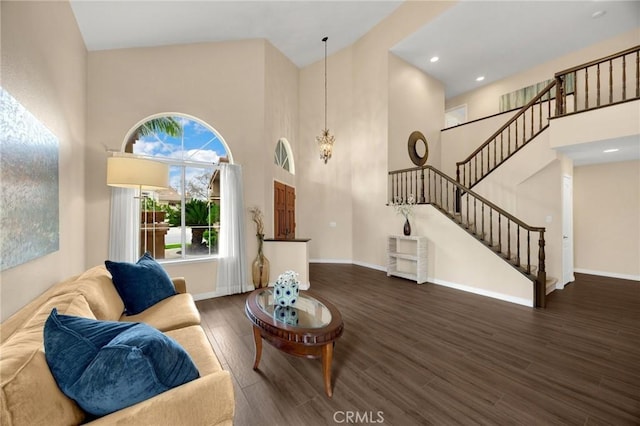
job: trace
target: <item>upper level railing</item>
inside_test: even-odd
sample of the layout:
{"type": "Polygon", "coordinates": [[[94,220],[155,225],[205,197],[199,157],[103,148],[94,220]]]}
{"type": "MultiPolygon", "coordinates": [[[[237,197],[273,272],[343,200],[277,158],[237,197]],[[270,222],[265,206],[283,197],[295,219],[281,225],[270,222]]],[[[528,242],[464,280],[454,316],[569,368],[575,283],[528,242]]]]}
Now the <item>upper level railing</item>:
{"type": "Polygon", "coordinates": [[[456,163],[456,180],[470,189],[548,127],[550,118],[598,108],[640,98],[640,45],[606,57],[573,67],[555,74],[555,79],[464,160],[456,163]]]}
{"type": "Polygon", "coordinates": [[[572,113],[584,111],[611,105],[633,99],[640,98],[640,45],[639,45],[612,55],[555,73],[556,89],[556,99],[557,99],[555,115],[560,116],[572,113]]]}
{"type": "Polygon", "coordinates": [[[457,163],[456,181],[430,166],[419,167],[389,172],[389,186],[390,202],[413,195],[419,204],[432,204],[441,211],[527,276],[535,276],[535,306],[544,307],[546,286],[544,228],[529,226],[471,190],[474,186],[548,127],[550,118],[598,108],[640,98],[640,45],[621,52],[556,73],[554,80],[463,161],[457,163]],[[535,249],[532,244],[532,234],[538,236],[537,266],[535,263],[535,249]]]}
{"type": "Polygon", "coordinates": [[[523,107],[517,113],[464,160],[456,163],[456,180],[470,189],[492,171],[522,148],[531,140],[548,127],[553,108],[552,103],[556,103],[551,98],[556,92],[552,90],[556,84],[556,81],[552,81],[537,95],[523,107]]]}
{"type": "Polygon", "coordinates": [[[388,177],[390,204],[397,200],[407,200],[410,196],[419,204],[431,204],[454,221],[522,273],[535,280],[535,306],[544,307],[546,287],[545,252],[545,228],[530,226],[486,199],[460,184],[450,177],[430,166],[424,166],[389,172],[388,177]],[[458,206],[458,196],[463,191],[466,195],[464,202],[458,206]]]}

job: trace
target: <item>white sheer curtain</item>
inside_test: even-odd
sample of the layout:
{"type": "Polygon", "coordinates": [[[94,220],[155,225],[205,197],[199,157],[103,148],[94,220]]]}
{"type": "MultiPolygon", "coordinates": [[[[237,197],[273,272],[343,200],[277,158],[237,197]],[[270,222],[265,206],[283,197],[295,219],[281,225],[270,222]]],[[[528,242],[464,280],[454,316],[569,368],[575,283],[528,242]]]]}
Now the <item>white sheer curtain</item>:
{"type": "Polygon", "coordinates": [[[242,175],[241,166],[223,163],[220,167],[220,181],[221,205],[220,218],[221,224],[219,240],[219,254],[216,293],[220,295],[234,294],[253,290],[253,286],[248,279],[245,251],[244,210],[242,175]]]}
{"type": "Polygon", "coordinates": [[[140,238],[139,232],[140,216],[140,200],[137,196],[137,190],[128,188],[112,187],[111,192],[110,222],[109,235],[109,260],[116,261],[136,262],[139,257],[138,249],[140,238]]]}

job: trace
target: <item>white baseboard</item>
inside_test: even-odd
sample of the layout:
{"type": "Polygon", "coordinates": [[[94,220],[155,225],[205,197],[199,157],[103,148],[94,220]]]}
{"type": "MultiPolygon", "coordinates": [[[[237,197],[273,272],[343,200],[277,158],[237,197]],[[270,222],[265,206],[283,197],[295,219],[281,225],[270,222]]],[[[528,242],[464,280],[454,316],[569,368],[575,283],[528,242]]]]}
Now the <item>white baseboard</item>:
{"type": "Polygon", "coordinates": [[[350,259],[309,259],[309,263],[326,263],[345,264],[353,264],[354,262],[350,259]]]}
{"type": "MultiPolygon", "coordinates": [[[[429,277],[427,283],[432,283],[456,289],[463,291],[472,293],[525,306],[530,307],[534,306],[533,300],[515,297],[503,294],[456,283],[430,278],[429,277]]],[[[349,261],[341,260],[335,261],[328,259],[316,259],[314,260],[310,260],[310,263],[347,263],[369,268],[385,272],[387,271],[386,267],[357,261],[349,261]]]]}
{"type": "MultiPolygon", "coordinates": [[[[196,294],[192,295],[195,301],[197,301],[220,297],[228,295],[217,291],[212,291],[214,292],[209,292],[196,294]]],[[[305,283],[300,283],[299,288],[302,290],[308,290],[310,287],[310,281],[305,283]]],[[[272,287],[275,283],[269,283],[268,286],[272,287]]]]}
{"type": "Polygon", "coordinates": [[[194,301],[198,301],[203,300],[214,298],[224,296],[224,295],[219,292],[215,291],[211,292],[209,292],[196,294],[192,294],[194,301]]]}
{"type": "Polygon", "coordinates": [[[354,261],[353,264],[359,266],[365,267],[367,268],[376,270],[381,271],[386,273],[387,272],[387,268],[383,266],[368,263],[356,261],[354,261]]]}
{"type": "Polygon", "coordinates": [[[386,267],[374,264],[367,263],[365,262],[355,261],[348,259],[310,259],[308,263],[323,263],[346,264],[351,264],[381,271],[386,272],[386,267]]]}
{"type": "Polygon", "coordinates": [[[640,275],[621,274],[612,272],[600,271],[586,269],[578,268],[574,268],[574,272],[582,273],[592,275],[602,276],[621,279],[631,280],[636,281],[640,281],[640,275]]]}
{"type": "MultiPolygon", "coordinates": [[[[437,279],[429,278],[427,282],[455,289],[517,304],[529,307],[533,307],[533,300],[524,299],[478,288],[437,279]]],[[[325,263],[352,264],[384,272],[386,272],[386,267],[378,265],[363,262],[340,259],[310,259],[309,263],[325,263]]],[[[215,292],[200,293],[193,296],[196,301],[223,296],[225,295],[215,292]]],[[[597,275],[603,275],[603,273],[596,273],[593,271],[575,269],[576,272],[580,272],[597,275]]],[[[618,274],[618,276],[608,275],[616,278],[633,279],[628,276],[623,277],[618,274]]],[[[636,277],[635,280],[640,280],[640,277],[636,277]]]]}
{"type": "Polygon", "coordinates": [[[476,294],[517,304],[529,307],[533,307],[535,303],[531,300],[507,295],[504,294],[486,290],[460,284],[437,279],[430,278],[428,281],[438,285],[440,285],[476,294]]]}

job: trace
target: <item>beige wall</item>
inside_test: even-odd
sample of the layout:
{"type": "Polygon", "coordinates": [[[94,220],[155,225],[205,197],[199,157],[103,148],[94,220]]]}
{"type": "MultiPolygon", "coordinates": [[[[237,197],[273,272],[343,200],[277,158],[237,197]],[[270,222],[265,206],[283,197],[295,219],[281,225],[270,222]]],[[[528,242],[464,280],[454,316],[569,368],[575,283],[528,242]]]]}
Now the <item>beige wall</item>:
{"type": "Polygon", "coordinates": [[[554,77],[555,73],[611,54],[637,45],[640,38],[640,27],[621,35],[539,65],[535,67],[478,89],[447,100],[446,105],[447,109],[467,103],[467,112],[469,121],[488,116],[499,112],[499,100],[500,96],[522,88],[554,77]]]}
{"type": "MultiPolygon", "coordinates": [[[[385,261],[386,237],[390,232],[393,214],[387,206],[387,172],[389,171],[388,144],[389,130],[395,125],[389,122],[389,85],[393,78],[389,74],[389,51],[391,47],[454,4],[454,2],[404,2],[397,10],[353,45],[353,95],[354,99],[353,110],[354,137],[350,142],[354,151],[351,167],[352,171],[353,227],[353,260],[362,264],[383,265],[385,261]]],[[[440,128],[442,121],[441,116],[438,121],[428,122],[429,117],[424,117],[426,124],[422,120],[406,124],[410,127],[423,128],[428,136],[434,128],[440,128]]],[[[431,102],[437,103],[440,97],[436,96],[431,102]]]]}
{"type": "Polygon", "coordinates": [[[640,280],[640,161],[621,162],[574,167],[574,203],[575,265],[576,271],[640,280]]]}
{"type": "Polygon", "coordinates": [[[84,224],[85,220],[85,200],[83,179],[84,169],[85,120],[86,106],[86,73],[87,53],[70,7],[67,2],[24,2],[2,1],[0,5],[1,15],[1,85],[39,120],[55,134],[59,141],[59,236],[60,246],[59,251],[4,271],[0,275],[1,301],[0,316],[3,320],[56,282],[83,271],[85,264],[84,224]]]}
{"type": "Polygon", "coordinates": [[[417,130],[423,133],[427,140],[429,152],[427,164],[439,168],[441,156],[440,143],[440,125],[444,120],[444,88],[441,82],[431,77],[393,54],[389,52],[389,77],[388,90],[389,94],[388,165],[389,170],[396,170],[415,166],[408,155],[408,139],[410,134],[417,130]]]}
{"type": "Polygon", "coordinates": [[[427,266],[428,282],[431,282],[480,294],[528,306],[533,306],[533,282],[510,266],[482,244],[432,206],[428,205],[416,208],[415,217],[412,221],[412,230],[417,235],[425,235],[428,239],[428,261],[427,266]]]}
{"type": "Polygon", "coordinates": [[[456,163],[464,160],[511,118],[515,115],[515,112],[508,112],[497,115],[473,122],[446,129],[441,132],[441,170],[448,175],[454,178],[456,177],[456,163]]]}
{"type": "MultiPolygon", "coordinates": [[[[381,268],[385,263],[386,236],[402,223],[387,206],[387,173],[390,168],[388,142],[390,137],[402,141],[397,161],[409,161],[406,152],[407,129],[421,129],[427,137],[435,134],[443,120],[441,87],[435,80],[399,62],[396,57],[391,64],[389,49],[398,42],[453,4],[453,2],[406,2],[354,44],[328,58],[328,127],[336,139],[333,157],[325,164],[319,160],[315,138],[323,127],[323,82],[324,62],[320,61],[300,70],[299,89],[300,122],[299,133],[301,144],[299,166],[298,228],[300,236],[312,238],[309,247],[311,260],[353,262],[381,268]],[[389,91],[392,84],[409,93],[411,81],[401,82],[401,74],[411,71],[413,82],[420,84],[412,101],[420,105],[420,111],[413,111],[408,103],[393,108],[395,116],[391,119],[389,91]],[[431,121],[429,116],[431,112],[440,116],[431,121]]],[[[437,160],[437,136],[433,136],[431,148],[436,152],[431,161],[437,160]]]]}
{"type": "MultiPolygon", "coordinates": [[[[300,142],[298,135],[298,69],[288,58],[272,45],[268,41],[265,45],[265,125],[264,148],[263,156],[265,165],[264,196],[263,211],[265,215],[265,232],[267,237],[273,237],[274,223],[273,209],[274,205],[274,179],[293,187],[297,187],[297,179],[295,175],[274,164],[274,153],[277,142],[280,138],[284,138],[288,141],[293,153],[293,163],[299,158],[300,142]]],[[[255,234],[255,226],[248,230],[248,234],[255,234]]]]}
{"type": "Polygon", "coordinates": [[[300,70],[299,75],[299,133],[300,141],[297,159],[297,178],[299,185],[297,189],[297,237],[312,239],[308,246],[310,259],[318,259],[348,261],[352,260],[352,193],[351,186],[352,172],[351,161],[353,155],[359,155],[353,149],[353,139],[352,114],[353,96],[352,73],[353,67],[352,48],[346,48],[327,58],[327,79],[328,91],[327,126],[336,139],[332,158],[325,164],[319,157],[319,152],[316,140],[324,127],[324,59],[300,70]]]}
{"type": "MultiPolygon", "coordinates": [[[[522,182],[518,183],[516,193],[516,200],[517,206],[515,215],[529,225],[545,228],[545,264],[547,278],[556,278],[559,282],[562,278],[562,269],[563,265],[562,248],[563,225],[562,218],[562,161],[558,159],[553,161],[522,182]]],[[[531,234],[531,264],[538,265],[538,234],[531,234]]],[[[521,240],[521,257],[524,261],[526,254],[524,240],[521,240]]],[[[520,239],[525,239],[523,234],[520,239]]]]}
{"type": "MultiPolygon", "coordinates": [[[[89,56],[88,75],[88,142],[86,160],[87,225],[86,229],[87,267],[104,262],[107,257],[110,189],[105,184],[107,149],[120,150],[127,132],[139,121],[153,114],[168,112],[180,112],[199,118],[216,129],[226,141],[236,163],[242,165],[246,206],[265,206],[265,182],[271,163],[265,160],[266,151],[272,159],[273,142],[265,137],[265,90],[266,42],[260,39],[234,42],[214,43],[91,52],[89,56]]],[[[215,292],[215,275],[211,274],[188,283],[191,291],[197,295],[215,292]]],[[[246,227],[247,253],[255,253],[257,245],[248,211],[245,222],[246,227]]],[[[203,268],[201,261],[192,264],[192,268],[203,268]]],[[[167,269],[171,275],[176,266],[168,265],[167,269]]]]}
{"type": "Polygon", "coordinates": [[[592,142],[635,136],[640,137],[640,99],[598,109],[583,112],[551,120],[550,127],[552,146],[556,148],[592,142]]]}

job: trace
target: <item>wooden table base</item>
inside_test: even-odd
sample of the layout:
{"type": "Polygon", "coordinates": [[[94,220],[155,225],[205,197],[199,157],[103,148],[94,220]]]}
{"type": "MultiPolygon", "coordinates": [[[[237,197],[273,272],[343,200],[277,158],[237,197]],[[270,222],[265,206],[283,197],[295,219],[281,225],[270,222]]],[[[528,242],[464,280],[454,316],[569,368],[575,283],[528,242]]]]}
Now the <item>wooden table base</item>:
{"type": "Polygon", "coordinates": [[[254,370],[259,368],[262,352],[263,340],[285,353],[306,358],[322,358],[322,372],[325,392],[328,397],[332,397],[333,392],[332,388],[331,369],[335,341],[342,335],[344,326],[340,313],[336,307],[319,296],[307,291],[300,291],[298,301],[306,300],[297,309],[303,309],[305,319],[292,325],[275,319],[271,289],[257,289],[248,296],[245,306],[245,313],[252,323],[255,349],[254,370]]]}
{"type": "Polygon", "coordinates": [[[261,359],[262,349],[262,340],[263,338],[279,349],[289,354],[310,358],[322,358],[322,369],[325,392],[328,397],[332,398],[331,368],[333,353],[334,341],[321,346],[314,346],[310,347],[296,344],[289,342],[286,345],[278,344],[267,336],[264,336],[260,328],[254,325],[253,328],[255,352],[255,357],[253,369],[257,371],[261,359]]]}

